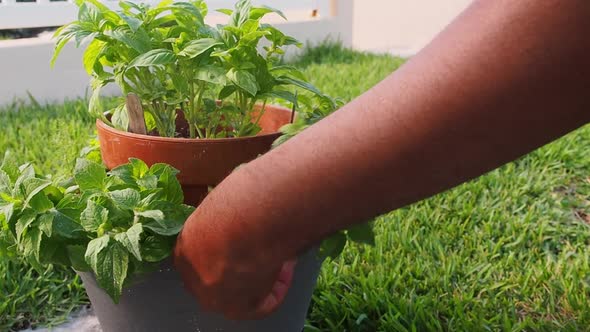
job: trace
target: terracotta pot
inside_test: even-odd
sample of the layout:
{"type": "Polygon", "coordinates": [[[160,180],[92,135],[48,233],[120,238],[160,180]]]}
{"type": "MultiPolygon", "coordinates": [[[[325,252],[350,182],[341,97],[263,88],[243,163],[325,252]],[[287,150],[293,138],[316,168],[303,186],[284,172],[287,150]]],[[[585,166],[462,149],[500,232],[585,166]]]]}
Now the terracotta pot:
{"type": "Polygon", "coordinates": [[[127,162],[130,157],[138,158],[144,161],[149,165],[156,163],[168,163],[180,171],[178,177],[183,189],[186,203],[196,207],[208,193],[208,187],[216,185],[234,170],[239,165],[250,161],[270,150],[273,141],[280,136],[278,129],[291,121],[291,110],[280,107],[267,105],[259,123],[262,129],[258,136],[233,138],[207,139],[172,138],[134,134],[118,130],[107,125],[99,119],[96,123],[102,157],[107,168],[111,169],[127,162]]]}

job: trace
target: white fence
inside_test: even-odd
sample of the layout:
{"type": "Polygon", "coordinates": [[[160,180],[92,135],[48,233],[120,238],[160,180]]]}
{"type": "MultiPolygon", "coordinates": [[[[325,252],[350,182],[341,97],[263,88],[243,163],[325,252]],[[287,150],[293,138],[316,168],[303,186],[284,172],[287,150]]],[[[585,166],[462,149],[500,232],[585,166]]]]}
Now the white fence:
{"type": "MultiPolygon", "coordinates": [[[[364,50],[391,53],[406,56],[416,53],[472,1],[470,0],[253,0],[283,10],[289,19],[289,22],[273,21],[282,31],[303,41],[314,43],[330,38],[341,40],[344,45],[364,50]],[[311,18],[311,9],[318,9],[319,17],[311,18]]],[[[9,103],[16,98],[26,98],[28,92],[40,101],[55,101],[82,96],[87,92],[88,78],[82,67],[82,51],[68,44],[53,70],[48,67],[53,47],[53,41],[46,37],[31,39],[0,41],[0,105],[9,103]]],[[[38,0],[34,2],[15,2],[18,0],[0,0],[0,29],[49,26],[58,26],[75,19],[77,10],[72,2],[64,1],[38,0]]],[[[232,7],[235,0],[207,0],[211,9],[232,7]]],[[[116,7],[117,0],[101,0],[111,6],[116,7]]],[[[209,24],[221,17],[213,15],[209,19],[209,24]]]]}
{"type": "MultiPolygon", "coordinates": [[[[0,0],[0,29],[12,29],[46,27],[61,26],[76,19],[77,12],[77,8],[73,0],[0,0]]],[[[319,13],[328,14],[330,10],[332,0],[300,0],[287,2],[279,0],[264,0],[253,2],[287,10],[299,19],[307,13],[309,15],[313,9],[317,9],[319,13]]],[[[234,4],[235,0],[212,0],[207,2],[211,9],[226,8],[231,8],[234,4]]],[[[112,9],[118,9],[118,0],[101,0],[104,4],[112,9]]],[[[155,3],[159,2],[159,0],[130,0],[134,2],[155,3]]]]}

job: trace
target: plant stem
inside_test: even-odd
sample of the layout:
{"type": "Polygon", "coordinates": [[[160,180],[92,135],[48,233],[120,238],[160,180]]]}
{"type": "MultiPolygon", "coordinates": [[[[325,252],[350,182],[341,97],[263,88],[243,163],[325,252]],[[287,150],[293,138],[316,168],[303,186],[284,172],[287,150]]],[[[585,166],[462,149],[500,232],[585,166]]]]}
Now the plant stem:
{"type": "MultiPolygon", "coordinates": [[[[196,113],[198,109],[199,106],[201,105],[202,99],[204,92],[204,82],[200,82],[199,85],[199,90],[197,93],[197,100],[195,109],[195,113],[196,113]]],[[[199,137],[203,138],[203,135],[199,127],[198,123],[196,123],[196,119],[195,120],[195,127],[198,132],[199,136],[199,137]]],[[[205,139],[207,137],[206,133],[205,135],[205,139]]],[[[196,114],[195,114],[195,118],[196,118],[196,114]]]]}
{"type": "Polygon", "coordinates": [[[195,138],[196,136],[195,126],[194,123],[193,123],[189,121],[189,126],[190,138],[195,138]]]}
{"type": "MultiPolygon", "coordinates": [[[[254,124],[257,126],[259,122],[265,111],[265,107],[267,102],[266,98],[263,102],[262,108],[261,109],[254,124]]],[[[253,107],[252,108],[253,110],[253,107]]]]}

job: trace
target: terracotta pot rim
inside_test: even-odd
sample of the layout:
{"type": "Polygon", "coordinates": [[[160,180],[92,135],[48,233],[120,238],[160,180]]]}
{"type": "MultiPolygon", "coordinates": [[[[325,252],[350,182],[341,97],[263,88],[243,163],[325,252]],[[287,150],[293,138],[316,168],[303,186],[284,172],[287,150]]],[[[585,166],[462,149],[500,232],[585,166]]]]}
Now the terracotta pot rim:
{"type": "MultiPolygon", "coordinates": [[[[252,136],[237,137],[217,138],[195,138],[173,137],[175,138],[167,137],[155,136],[132,133],[120,130],[110,126],[105,123],[100,119],[96,119],[96,126],[99,128],[109,132],[113,135],[147,141],[155,141],[167,143],[205,143],[209,144],[219,142],[219,143],[231,141],[233,142],[256,139],[259,138],[269,138],[275,136],[280,136],[280,132],[276,132],[268,133],[252,136]]],[[[271,107],[275,110],[285,112],[291,112],[291,110],[281,106],[273,105],[268,105],[265,107],[271,107]]]]}

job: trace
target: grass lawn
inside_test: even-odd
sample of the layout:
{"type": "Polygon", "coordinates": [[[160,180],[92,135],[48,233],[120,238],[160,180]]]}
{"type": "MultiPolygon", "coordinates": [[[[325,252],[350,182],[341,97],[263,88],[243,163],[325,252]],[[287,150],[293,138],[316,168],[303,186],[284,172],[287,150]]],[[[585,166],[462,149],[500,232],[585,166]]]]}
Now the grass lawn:
{"type": "MultiPolygon", "coordinates": [[[[340,259],[324,265],[310,312],[308,331],[483,331],[493,330],[516,331],[590,331],[590,152],[590,127],[586,126],[552,144],[469,183],[425,201],[381,217],[376,222],[377,242],[376,247],[348,246],[340,259]]],[[[73,159],[92,133],[93,121],[85,112],[85,101],[70,101],[61,105],[39,106],[15,106],[0,113],[0,152],[10,149],[23,161],[32,161],[39,167],[38,171],[59,175],[71,169],[73,159]]],[[[51,325],[61,322],[71,310],[87,302],[83,287],[72,271],[59,268],[49,269],[40,275],[21,263],[0,262],[0,331],[32,325],[51,325]]],[[[298,64],[318,86],[329,94],[350,100],[372,86],[402,63],[400,59],[384,56],[360,54],[336,48],[311,49],[298,64]]]]}

